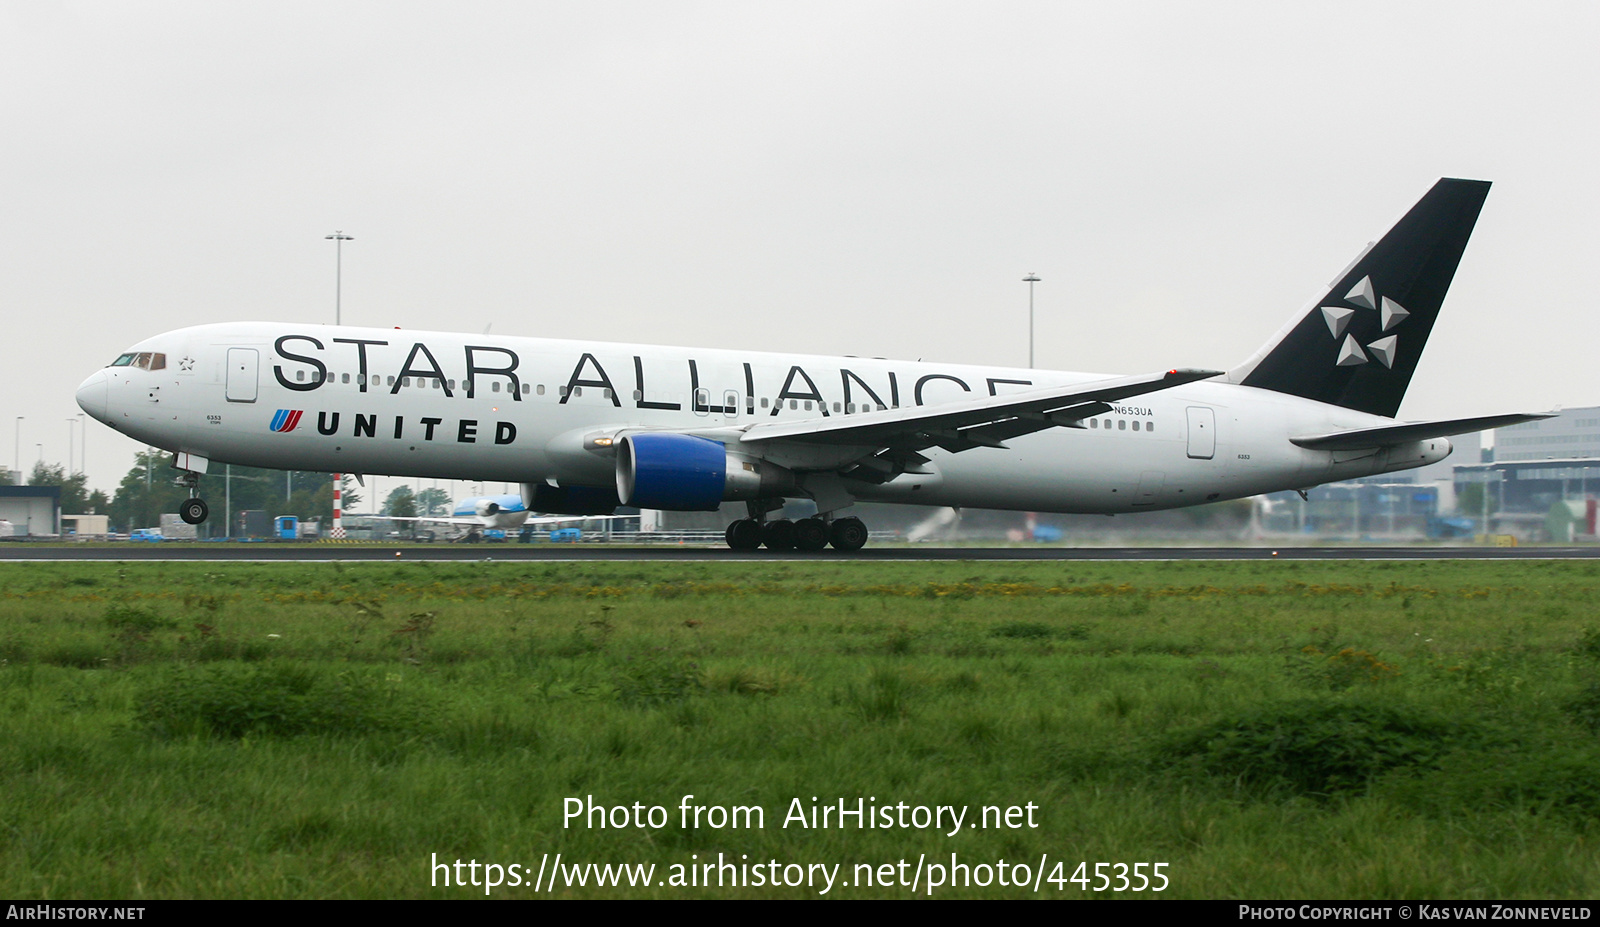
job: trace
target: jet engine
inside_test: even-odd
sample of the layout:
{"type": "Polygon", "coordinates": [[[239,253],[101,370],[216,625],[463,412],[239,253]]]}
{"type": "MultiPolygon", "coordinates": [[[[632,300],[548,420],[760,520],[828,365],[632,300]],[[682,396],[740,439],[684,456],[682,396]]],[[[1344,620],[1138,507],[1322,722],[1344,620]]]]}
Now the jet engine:
{"type": "Polygon", "coordinates": [[[754,456],[729,451],[724,443],[690,435],[648,432],[630,435],[622,439],[616,458],[617,491],[622,504],[643,508],[680,511],[715,511],[723,501],[750,500],[796,493],[795,475],[787,469],[754,456]]]}

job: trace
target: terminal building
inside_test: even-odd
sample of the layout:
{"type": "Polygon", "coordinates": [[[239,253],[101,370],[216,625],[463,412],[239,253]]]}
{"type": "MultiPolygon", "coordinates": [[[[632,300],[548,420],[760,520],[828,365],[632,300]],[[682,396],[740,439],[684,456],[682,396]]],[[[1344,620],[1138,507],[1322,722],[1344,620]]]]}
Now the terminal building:
{"type": "Polygon", "coordinates": [[[1519,539],[1567,541],[1593,539],[1595,532],[1594,498],[1600,494],[1600,406],[1562,410],[1556,417],[1495,430],[1491,458],[1479,464],[1458,463],[1454,468],[1456,495],[1467,494],[1460,514],[1477,519],[1487,533],[1516,535],[1519,539]]]}

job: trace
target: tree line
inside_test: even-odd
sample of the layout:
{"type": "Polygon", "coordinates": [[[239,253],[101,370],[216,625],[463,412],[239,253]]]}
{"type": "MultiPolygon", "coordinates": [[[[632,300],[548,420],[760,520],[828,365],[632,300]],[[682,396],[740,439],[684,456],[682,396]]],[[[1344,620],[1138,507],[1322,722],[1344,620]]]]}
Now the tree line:
{"type": "MultiPolygon", "coordinates": [[[[27,485],[59,487],[62,514],[106,514],[113,532],[126,533],[134,529],[159,526],[162,515],[176,513],[188,490],[173,483],[179,472],[171,468],[170,454],[146,449],[135,454],[135,466],[126,473],[111,496],[100,490],[88,490],[86,474],[79,472],[68,473],[61,464],[36,463],[28,478],[27,485]]],[[[226,534],[222,520],[228,512],[236,519],[240,512],[251,510],[331,521],[333,474],[313,471],[282,471],[221,464],[203,478],[204,495],[213,512],[207,529],[211,537],[226,534]]],[[[360,488],[348,474],[343,480],[343,506],[347,509],[361,501],[360,488]]]]}

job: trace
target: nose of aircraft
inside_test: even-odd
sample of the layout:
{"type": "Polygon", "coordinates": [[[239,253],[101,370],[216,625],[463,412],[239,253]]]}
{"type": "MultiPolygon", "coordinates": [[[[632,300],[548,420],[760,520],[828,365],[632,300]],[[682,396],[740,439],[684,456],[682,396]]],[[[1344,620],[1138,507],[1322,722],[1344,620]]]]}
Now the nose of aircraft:
{"type": "Polygon", "coordinates": [[[108,379],[104,370],[99,370],[89,376],[78,388],[76,394],[77,403],[88,414],[100,422],[106,422],[108,402],[108,379]]]}

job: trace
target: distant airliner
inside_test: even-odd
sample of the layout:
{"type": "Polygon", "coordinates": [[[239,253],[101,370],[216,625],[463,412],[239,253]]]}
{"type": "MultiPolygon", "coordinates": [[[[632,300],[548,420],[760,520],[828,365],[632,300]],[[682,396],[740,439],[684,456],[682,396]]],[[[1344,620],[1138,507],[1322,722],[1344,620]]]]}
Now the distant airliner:
{"type": "Polygon", "coordinates": [[[1118,376],[860,358],[260,322],[200,325],[162,334],[135,345],[79,386],[77,401],[93,417],[139,442],[168,449],[190,495],[180,512],[192,524],[208,515],[197,484],[212,463],[522,484],[523,510],[560,514],[609,514],[618,506],[708,512],[729,501],[745,501],[747,517],[730,523],[725,538],[734,549],[859,549],[868,539],[867,525],[846,513],[858,501],[1054,512],[1117,514],[1187,506],[1422,466],[1447,457],[1452,435],[1549,417],[1522,414],[1404,423],[1394,419],[1490,186],[1482,181],[1443,179],[1255,355],[1229,371],[1186,369],[1118,376]],[[796,521],[768,517],[795,496],[814,500],[819,514],[796,521]]]}
{"type": "Polygon", "coordinates": [[[515,531],[527,525],[541,524],[546,525],[608,518],[612,516],[566,515],[534,518],[520,495],[494,495],[465,498],[455,503],[450,516],[344,515],[348,519],[376,519],[423,524],[438,524],[465,527],[467,540],[480,540],[483,529],[515,531]]]}

